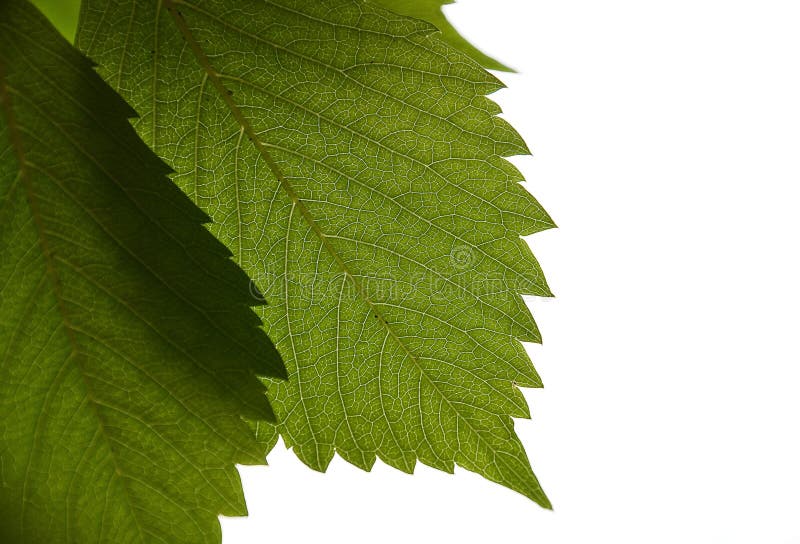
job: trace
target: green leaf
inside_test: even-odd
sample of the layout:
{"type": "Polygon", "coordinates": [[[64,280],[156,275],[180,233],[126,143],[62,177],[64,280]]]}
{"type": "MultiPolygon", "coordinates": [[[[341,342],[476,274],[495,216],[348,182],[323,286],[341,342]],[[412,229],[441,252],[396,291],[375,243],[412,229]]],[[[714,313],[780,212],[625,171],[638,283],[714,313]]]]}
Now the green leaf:
{"type": "Polygon", "coordinates": [[[201,225],[209,219],[166,177],[170,170],[138,138],[128,120],[135,112],[99,78],[89,61],[69,45],[27,1],[9,0],[0,3],[0,308],[0,543],[219,543],[218,514],[239,515],[246,513],[235,463],[260,464],[270,444],[259,443],[243,417],[258,420],[272,417],[259,375],[282,375],[281,362],[252,309],[248,278],[230,259],[230,252],[201,225]]]}
{"type": "Polygon", "coordinates": [[[451,472],[456,463],[548,505],[514,430],[512,417],[528,417],[528,408],[518,386],[542,386],[519,340],[540,341],[539,333],[519,293],[550,296],[540,268],[521,236],[552,227],[550,218],[518,182],[522,176],[503,156],[528,153],[522,139],[498,114],[500,109],[485,96],[503,85],[467,57],[436,38],[430,25],[357,0],[250,0],[237,2],[234,10],[227,1],[136,3],[137,7],[111,0],[86,0],[83,8],[77,43],[103,66],[102,73],[142,113],[138,133],[177,170],[176,182],[215,220],[213,230],[264,292],[268,304],[259,309],[291,375],[288,383],[267,383],[284,440],[308,466],[324,471],[336,451],[349,462],[368,470],[377,458],[410,473],[418,461],[451,472]]]}
{"type": "Polygon", "coordinates": [[[494,70],[513,72],[513,70],[491,57],[480,51],[460,34],[447,19],[442,10],[442,5],[453,4],[456,0],[367,0],[394,12],[423,20],[433,24],[441,33],[441,38],[450,45],[462,51],[486,68],[494,70]]]}

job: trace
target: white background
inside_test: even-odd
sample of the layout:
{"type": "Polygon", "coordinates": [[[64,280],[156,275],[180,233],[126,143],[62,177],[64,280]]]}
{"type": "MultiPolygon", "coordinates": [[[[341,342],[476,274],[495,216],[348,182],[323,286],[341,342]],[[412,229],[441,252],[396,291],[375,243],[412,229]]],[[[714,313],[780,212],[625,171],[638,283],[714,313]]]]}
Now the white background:
{"type": "Polygon", "coordinates": [[[516,425],[555,511],[544,511],[520,495],[459,469],[453,477],[420,465],[412,477],[378,464],[367,474],[335,458],[327,474],[312,473],[281,445],[269,456],[270,467],[241,469],[251,517],[223,520],[224,543],[487,543],[491,542],[580,543],[800,543],[800,318],[800,247],[800,3],[792,1],[630,0],[462,0],[445,11],[469,39],[521,73],[501,76],[510,87],[494,96],[534,151],[535,157],[514,159],[529,179],[528,185],[561,227],[530,240],[558,298],[529,301],[545,338],[542,346],[528,346],[546,389],[526,392],[534,417],[516,425]]]}

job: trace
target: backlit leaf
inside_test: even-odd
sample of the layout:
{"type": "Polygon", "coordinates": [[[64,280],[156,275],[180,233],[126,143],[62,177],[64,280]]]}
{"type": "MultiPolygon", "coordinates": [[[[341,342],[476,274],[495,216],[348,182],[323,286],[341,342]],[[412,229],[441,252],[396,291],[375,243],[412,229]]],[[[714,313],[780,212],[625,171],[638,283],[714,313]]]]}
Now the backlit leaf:
{"type": "Polygon", "coordinates": [[[452,25],[442,11],[442,5],[454,4],[455,0],[368,0],[400,14],[420,19],[432,23],[441,33],[441,38],[452,46],[463,51],[487,69],[507,71],[513,71],[495,59],[490,57],[478,49],[461,35],[452,25]]]}
{"type": "Polygon", "coordinates": [[[541,383],[519,340],[540,341],[539,332],[519,294],[551,295],[539,266],[521,236],[553,227],[551,219],[519,183],[521,175],[504,157],[528,152],[519,135],[497,115],[500,109],[485,96],[503,85],[466,55],[444,43],[431,25],[358,0],[241,0],[234,5],[222,0],[119,3],[111,0],[85,0],[76,43],[101,65],[101,72],[143,115],[136,126],[142,138],[177,170],[176,181],[214,220],[213,230],[264,293],[267,304],[259,309],[290,373],[289,383],[267,382],[284,440],[308,466],[324,471],[335,453],[368,470],[377,457],[404,471],[412,471],[417,460],[446,471],[460,465],[548,505],[514,429],[512,418],[530,415],[518,386],[539,387],[541,383]]]}

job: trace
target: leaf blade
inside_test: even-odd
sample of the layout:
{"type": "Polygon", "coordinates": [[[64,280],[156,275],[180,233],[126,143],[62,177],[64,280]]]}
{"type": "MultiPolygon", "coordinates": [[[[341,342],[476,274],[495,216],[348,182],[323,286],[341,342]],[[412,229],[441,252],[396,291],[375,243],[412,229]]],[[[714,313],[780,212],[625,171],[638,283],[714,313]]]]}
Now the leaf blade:
{"type": "Polygon", "coordinates": [[[485,54],[467,40],[456,30],[443,13],[442,6],[454,3],[456,0],[369,0],[394,12],[423,20],[433,24],[441,33],[441,38],[450,45],[462,51],[485,68],[495,70],[510,72],[515,71],[497,60],[485,54]]]}
{"type": "Polygon", "coordinates": [[[28,2],[14,1],[0,5],[0,86],[3,110],[0,120],[0,255],[0,414],[0,502],[4,515],[0,530],[9,542],[220,542],[218,514],[242,515],[245,509],[235,463],[262,463],[266,446],[258,442],[242,417],[268,418],[272,412],[256,375],[281,375],[281,361],[250,308],[249,278],[229,260],[230,253],[201,226],[209,220],[166,177],[170,171],[138,138],[127,119],[134,113],[95,73],[89,61],[70,47],[28,2]]]}
{"type": "Polygon", "coordinates": [[[518,183],[522,175],[502,157],[528,152],[519,135],[497,115],[500,109],[485,96],[503,85],[468,58],[431,36],[431,25],[358,2],[239,2],[234,13],[221,2],[165,2],[172,15],[152,9],[130,15],[104,0],[86,2],[78,44],[108,67],[105,73],[146,116],[136,128],[177,170],[176,182],[218,221],[215,233],[239,255],[239,263],[258,280],[268,302],[261,312],[293,378],[289,384],[267,384],[281,419],[281,435],[307,465],[324,471],[335,451],[356,465],[369,470],[377,457],[402,470],[412,471],[416,460],[452,473],[455,462],[520,492],[543,505],[550,506],[513,431],[511,416],[526,417],[529,411],[516,385],[542,385],[518,339],[539,341],[539,333],[519,294],[551,295],[538,264],[520,236],[553,227],[550,217],[518,183]],[[140,45],[123,59],[105,44],[124,40],[140,45]],[[115,32],[103,37],[93,30],[113,20],[115,32]],[[154,53],[144,56],[145,43],[154,53]]]}

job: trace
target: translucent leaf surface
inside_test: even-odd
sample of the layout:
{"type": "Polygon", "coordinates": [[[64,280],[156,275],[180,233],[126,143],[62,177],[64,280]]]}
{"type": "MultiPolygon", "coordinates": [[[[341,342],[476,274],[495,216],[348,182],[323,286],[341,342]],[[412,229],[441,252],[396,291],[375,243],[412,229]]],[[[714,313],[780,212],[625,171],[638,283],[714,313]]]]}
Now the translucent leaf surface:
{"type": "Polygon", "coordinates": [[[417,460],[449,472],[458,464],[548,505],[514,430],[512,417],[528,417],[528,408],[517,386],[539,387],[541,383],[519,340],[539,341],[539,333],[519,294],[550,295],[540,268],[521,236],[554,226],[539,204],[519,184],[520,174],[503,156],[528,153],[522,139],[498,114],[500,109],[485,96],[503,86],[470,58],[441,41],[431,25],[358,0],[243,0],[232,5],[226,1],[121,3],[109,0],[86,0],[83,7],[77,45],[102,65],[101,72],[143,115],[136,126],[143,138],[177,170],[176,182],[214,219],[214,231],[263,291],[267,304],[259,309],[290,373],[289,383],[268,383],[285,442],[311,467],[324,471],[335,452],[366,470],[379,458],[403,471],[412,471],[417,460]]]}
{"type": "Polygon", "coordinates": [[[0,318],[0,543],[219,543],[218,514],[243,515],[245,508],[235,463],[261,464],[269,444],[259,443],[245,420],[270,418],[271,411],[258,375],[282,375],[282,363],[251,308],[248,277],[230,260],[230,252],[201,225],[209,219],[166,177],[170,170],[140,141],[127,119],[135,114],[95,73],[89,61],[68,44],[27,1],[9,0],[0,4],[0,318]]]}
{"type": "Polygon", "coordinates": [[[414,17],[432,23],[441,33],[441,38],[452,46],[462,51],[486,68],[495,70],[508,71],[513,71],[495,59],[487,55],[478,49],[461,35],[448,20],[442,9],[442,5],[453,4],[455,0],[368,0],[379,5],[403,15],[414,17]]]}

